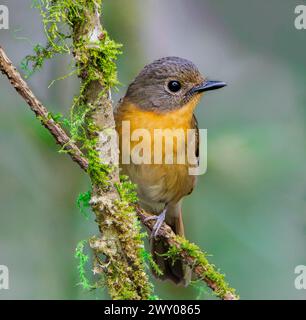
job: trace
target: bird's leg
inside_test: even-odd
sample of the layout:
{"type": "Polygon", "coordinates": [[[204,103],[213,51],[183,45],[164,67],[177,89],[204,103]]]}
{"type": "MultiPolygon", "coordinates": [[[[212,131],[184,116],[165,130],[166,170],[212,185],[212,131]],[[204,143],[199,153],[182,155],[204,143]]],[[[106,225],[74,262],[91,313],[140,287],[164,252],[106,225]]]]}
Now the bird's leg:
{"type": "Polygon", "coordinates": [[[156,238],[158,235],[159,229],[160,231],[161,226],[165,220],[167,208],[165,208],[158,216],[154,215],[146,218],[145,221],[153,220],[157,220],[156,221],[152,229],[151,235],[150,238],[156,238]]]}

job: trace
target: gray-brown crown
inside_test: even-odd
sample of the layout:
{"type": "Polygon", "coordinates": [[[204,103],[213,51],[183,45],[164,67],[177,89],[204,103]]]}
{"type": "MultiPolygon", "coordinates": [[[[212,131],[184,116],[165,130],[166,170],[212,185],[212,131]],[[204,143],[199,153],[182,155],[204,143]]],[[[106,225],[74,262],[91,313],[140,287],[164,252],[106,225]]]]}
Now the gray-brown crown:
{"type": "Polygon", "coordinates": [[[203,77],[197,68],[191,61],[177,57],[166,57],[157,60],[145,66],[132,83],[129,86],[125,98],[126,99],[140,107],[147,110],[151,110],[166,111],[181,107],[191,99],[193,95],[192,89],[204,81],[203,77]],[[179,82],[181,89],[173,93],[169,88],[169,83],[173,81],[179,82]]]}

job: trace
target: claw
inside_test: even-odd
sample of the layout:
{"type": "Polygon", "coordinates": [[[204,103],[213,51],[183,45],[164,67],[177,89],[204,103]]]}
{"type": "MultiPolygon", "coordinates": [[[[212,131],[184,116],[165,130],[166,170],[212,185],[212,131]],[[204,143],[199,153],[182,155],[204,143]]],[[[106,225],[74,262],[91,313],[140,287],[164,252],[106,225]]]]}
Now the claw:
{"type": "Polygon", "coordinates": [[[166,212],[166,208],[165,208],[160,215],[156,216],[151,216],[146,218],[145,221],[154,220],[156,220],[156,222],[153,227],[152,230],[150,237],[150,239],[155,238],[158,236],[158,233],[162,225],[165,220],[166,212]]]}

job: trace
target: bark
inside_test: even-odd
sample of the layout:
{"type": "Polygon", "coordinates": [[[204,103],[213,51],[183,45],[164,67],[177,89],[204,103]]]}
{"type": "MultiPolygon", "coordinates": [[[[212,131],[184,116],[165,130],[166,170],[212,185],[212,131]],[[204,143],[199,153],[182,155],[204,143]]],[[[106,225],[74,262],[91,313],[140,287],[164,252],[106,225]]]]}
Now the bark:
{"type": "Polygon", "coordinates": [[[120,184],[118,161],[119,148],[115,134],[115,124],[112,103],[107,85],[104,78],[104,70],[99,69],[100,55],[106,54],[101,49],[101,45],[104,40],[105,36],[100,20],[100,14],[99,0],[83,10],[83,16],[72,24],[74,55],[82,82],[82,91],[78,108],[83,108],[89,111],[86,116],[86,120],[89,125],[87,132],[88,140],[88,171],[92,181],[92,197],[90,203],[95,214],[100,233],[99,237],[91,239],[90,244],[95,254],[95,272],[105,276],[104,280],[113,299],[149,299],[152,289],[145,271],[145,264],[140,255],[140,248],[143,244],[139,236],[136,213],[131,211],[128,204],[123,203],[117,190],[117,185],[120,184]],[[104,168],[108,176],[100,176],[104,168]]]}

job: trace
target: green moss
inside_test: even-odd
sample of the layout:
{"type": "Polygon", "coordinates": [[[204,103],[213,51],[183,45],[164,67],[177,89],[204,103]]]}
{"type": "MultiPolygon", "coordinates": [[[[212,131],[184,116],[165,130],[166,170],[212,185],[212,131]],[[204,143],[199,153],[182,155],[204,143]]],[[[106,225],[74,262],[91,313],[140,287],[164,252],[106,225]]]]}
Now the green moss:
{"type": "Polygon", "coordinates": [[[109,183],[109,173],[111,169],[107,164],[105,164],[101,163],[99,156],[97,151],[95,150],[94,145],[96,145],[95,140],[96,139],[93,139],[87,142],[86,143],[87,154],[88,162],[88,174],[89,174],[93,184],[99,185],[102,188],[107,188],[107,187],[109,183]]]}
{"type": "Polygon", "coordinates": [[[85,55],[82,50],[86,44],[84,41],[80,41],[75,48],[75,53],[79,58],[81,62],[79,72],[79,74],[82,78],[85,77],[92,80],[101,80],[100,76],[99,71],[103,71],[103,77],[102,82],[106,90],[119,84],[117,77],[117,69],[115,61],[120,53],[121,55],[121,45],[117,43],[109,37],[108,33],[103,29],[103,39],[95,44],[95,46],[91,47],[86,51],[85,55]],[[83,67],[86,66],[86,69],[83,67]],[[83,68],[84,74],[82,71],[83,68]]]}
{"type": "Polygon", "coordinates": [[[48,119],[52,119],[56,122],[60,124],[64,127],[68,129],[70,128],[70,123],[69,119],[65,118],[61,113],[55,113],[49,112],[48,115],[48,119]]]}
{"type": "Polygon", "coordinates": [[[151,254],[148,252],[143,248],[142,247],[141,253],[140,253],[143,260],[147,261],[156,274],[156,275],[161,276],[163,275],[163,273],[161,269],[160,269],[158,265],[154,260],[151,254]]]}
{"type": "Polygon", "coordinates": [[[170,246],[167,252],[163,254],[160,255],[163,256],[163,257],[171,259],[172,263],[173,264],[174,264],[176,260],[180,258],[181,248],[180,248],[176,246],[170,246]]]}
{"type": "Polygon", "coordinates": [[[90,202],[89,204],[91,197],[91,192],[89,191],[86,192],[82,193],[81,192],[78,196],[77,201],[77,205],[80,211],[84,216],[87,220],[89,218],[89,214],[88,212],[90,208],[90,202]]]}
{"type": "Polygon", "coordinates": [[[76,248],[75,253],[75,258],[78,259],[78,270],[80,282],[79,283],[84,289],[89,290],[94,288],[95,287],[91,285],[89,280],[86,275],[86,266],[89,260],[89,258],[84,252],[84,248],[87,242],[88,241],[84,240],[79,242],[76,248]]]}
{"type": "Polygon", "coordinates": [[[27,55],[21,62],[21,68],[25,73],[25,78],[27,78],[33,74],[33,73],[41,68],[46,60],[52,58],[53,55],[51,50],[47,47],[43,47],[42,45],[38,44],[33,48],[35,55],[27,55]]]}
{"type": "Polygon", "coordinates": [[[179,246],[171,246],[166,254],[170,258],[175,260],[175,259],[179,258],[182,252],[186,252],[186,254],[194,259],[194,266],[201,266],[204,270],[203,274],[203,278],[209,279],[215,283],[215,288],[213,292],[217,297],[224,298],[228,293],[235,294],[235,289],[231,288],[225,279],[225,275],[219,272],[214,265],[209,262],[207,258],[208,254],[204,252],[196,245],[190,242],[184,238],[177,236],[177,241],[179,244],[179,246]]]}
{"type": "Polygon", "coordinates": [[[137,203],[138,199],[136,189],[137,186],[131,182],[127,176],[123,175],[121,175],[120,178],[120,183],[116,183],[115,186],[116,187],[121,199],[121,201],[132,204],[137,203]]]}
{"type": "Polygon", "coordinates": [[[26,56],[21,63],[21,67],[25,72],[25,76],[28,77],[43,66],[45,61],[52,58],[58,54],[68,54],[73,53],[78,56],[78,60],[81,61],[78,67],[77,73],[83,78],[82,71],[86,71],[86,78],[93,80],[101,80],[99,72],[103,72],[103,85],[108,89],[118,84],[116,62],[117,56],[122,53],[120,49],[122,45],[117,43],[110,38],[106,30],[103,30],[101,37],[95,44],[95,46],[87,47],[89,40],[84,38],[76,39],[72,30],[87,24],[85,20],[88,12],[95,10],[96,3],[101,9],[102,0],[32,0],[33,7],[39,10],[42,18],[43,26],[47,41],[45,47],[38,43],[33,49],[35,54],[26,56]],[[75,40],[72,43],[71,39],[75,40]]]}

